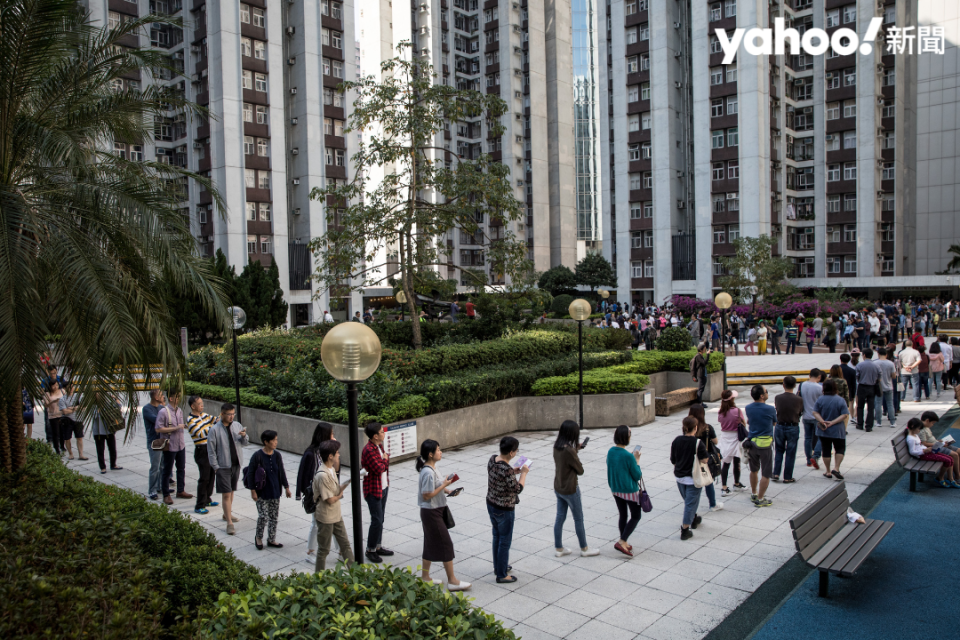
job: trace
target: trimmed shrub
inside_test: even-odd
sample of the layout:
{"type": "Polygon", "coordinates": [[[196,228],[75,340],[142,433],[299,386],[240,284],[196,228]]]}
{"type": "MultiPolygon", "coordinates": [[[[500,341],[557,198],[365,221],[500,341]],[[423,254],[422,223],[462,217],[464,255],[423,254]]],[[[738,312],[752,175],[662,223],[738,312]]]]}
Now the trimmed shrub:
{"type": "Polygon", "coordinates": [[[555,297],[550,307],[551,311],[562,317],[569,314],[569,307],[574,299],[571,295],[562,294],[555,297]]]}
{"type": "Polygon", "coordinates": [[[406,419],[416,418],[427,414],[430,407],[429,399],[421,395],[409,395],[402,399],[389,405],[382,410],[379,415],[379,422],[386,423],[391,423],[406,419]]]}
{"type": "MultiPolygon", "coordinates": [[[[612,367],[597,369],[584,373],[583,380],[583,394],[624,393],[640,391],[649,383],[649,378],[645,375],[623,372],[621,367],[612,367]]],[[[566,395],[579,393],[579,376],[576,372],[563,376],[542,378],[532,385],[532,391],[534,395],[541,396],[566,395]]]]}
{"type": "MultiPolygon", "coordinates": [[[[232,403],[236,401],[236,390],[232,388],[189,381],[184,381],[184,391],[187,396],[196,395],[206,398],[232,403]]],[[[248,388],[241,388],[240,393],[241,405],[249,407],[273,411],[282,412],[284,408],[280,403],[267,396],[259,394],[248,388]]]]}
{"type": "Polygon", "coordinates": [[[671,327],[664,330],[656,340],[655,346],[657,350],[670,352],[687,351],[693,346],[693,337],[688,329],[681,327],[671,327]]]}
{"type": "MultiPolygon", "coordinates": [[[[641,351],[633,353],[633,362],[626,367],[635,366],[634,372],[644,374],[650,374],[662,371],[689,371],[689,363],[696,355],[696,350],[690,350],[677,352],[657,351],[641,351]]],[[[725,355],[714,351],[707,360],[707,373],[715,373],[721,371],[725,360],[725,355]]]]}
{"type": "Polygon", "coordinates": [[[202,636],[210,640],[233,640],[237,638],[277,638],[281,637],[349,640],[445,638],[463,638],[495,640],[513,640],[517,637],[492,616],[470,605],[466,596],[452,594],[432,584],[426,583],[408,570],[376,565],[355,564],[349,568],[323,572],[318,575],[301,574],[272,578],[242,593],[222,594],[211,615],[204,618],[202,636]]]}

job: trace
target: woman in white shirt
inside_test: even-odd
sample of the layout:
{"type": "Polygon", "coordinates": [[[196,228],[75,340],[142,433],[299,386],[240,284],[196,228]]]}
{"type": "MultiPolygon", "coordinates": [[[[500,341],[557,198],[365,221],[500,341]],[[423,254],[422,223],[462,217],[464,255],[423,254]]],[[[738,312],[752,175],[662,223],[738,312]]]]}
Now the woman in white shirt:
{"type": "Polygon", "coordinates": [[[437,441],[428,439],[422,443],[416,465],[419,476],[418,502],[424,537],[422,560],[422,580],[440,585],[440,580],[432,580],[430,574],[431,563],[437,561],[442,562],[448,579],[447,589],[452,592],[468,590],[472,584],[457,579],[453,569],[454,549],[446,522],[448,517],[447,496],[452,491],[447,487],[457,480],[453,474],[444,479],[436,469],[436,464],[442,457],[442,452],[437,441]]]}
{"type": "Polygon", "coordinates": [[[905,433],[909,454],[922,460],[943,462],[943,466],[937,476],[937,481],[942,488],[960,488],[960,483],[956,482],[957,478],[953,466],[953,460],[951,456],[945,454],[933,453],[932,447],[924,446],[919,435],[923,425],[922,421],[917,418],[913,418],[908,421],[905,433]]]}

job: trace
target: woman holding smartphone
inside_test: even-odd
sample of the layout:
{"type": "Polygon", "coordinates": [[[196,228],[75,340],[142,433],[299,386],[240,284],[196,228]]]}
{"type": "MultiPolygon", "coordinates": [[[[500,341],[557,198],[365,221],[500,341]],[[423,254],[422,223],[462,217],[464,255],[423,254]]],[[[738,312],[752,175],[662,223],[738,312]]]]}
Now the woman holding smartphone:
{"type": "Polygon", "coordinates": [[[620,538],[613,548],[632,558],[632,547],[627,541],[641,519],[639,482],[643,474],[639,466],[640,446],[635,447],[631,455],[627,450],[632,434],[629,426],[621,425],[616,430],[614,436],[614,446],[609,449],[607,457],[608,484],[614,497],[619,513],[619,524],[620,538]],[[627,515],[629,509],[629,521],[627,515]]]}
{"type": "Polygon", "coordinates": [[[447,587],[450,592],[464,591],[470,588],[472,584],[457,579],[453,569],[454,549],[446,522],[447,502],[447,495],[453,492],[447,487],[457,480],[457,476],[453,475],[443,478],[436,469],[436,464],[442,457],[442,452],[437,441],[428,439],[421,444],[420,453],[416,461],[416,468],[419,473],[419,487],[418,502],[424,537],[422,560],[422,580],[440,585],[441,580],[432,580],[430,574],[431,562],[442,562],[448,579],[447,587]]]}
{"type": "Polygon", "coordinates": [[[554,487],[557,498],[557,513],[554,528],[556,557],[562,557],[571,554],[571,550],[562,546],[562,532],[568,509],[572,512],[582,557],[599,556],[599,550],[588,548],[583,520],[581,494],[578,485],[578,476],[583,475],[584,471],[577,452],[587,443],[580,444],[579,439],[580,426],[574,421],[566,420],[561,425],[559,433],[553,449],[553,455],[555,463],[555,474],[554,487]]]}

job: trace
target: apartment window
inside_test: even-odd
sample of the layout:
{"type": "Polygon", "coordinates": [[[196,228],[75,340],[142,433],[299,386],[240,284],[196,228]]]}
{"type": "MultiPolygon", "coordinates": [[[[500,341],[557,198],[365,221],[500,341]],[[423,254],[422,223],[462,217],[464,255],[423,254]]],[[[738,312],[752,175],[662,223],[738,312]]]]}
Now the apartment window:
{"type": "Polygon", "coordinates": [[[713,202],[713,211],[720,213],[726,211],[726,198],[724,194],[718,194],[713,196],[712,200],[713,202]]]}
{"type": "Polygon", "coordinates": [[[257,247],[257,235],[247,235],[247,248],[248,254],[255,254],[257,247]]]}
{"type": "Polygon", "coordinates": [[[718,21],[722,19],[722,5],[718,2],[710,5],[710,21],[713,22],[718,21]]]}
{"type": "Polygon", "coordinates": [[[639,219],[643,217],[643,203],[633,202],[635,203],[630,203],[630,215],[631,219],[639,219]]]}
{"type": "Polygon", "coordinates": [[[254,80],[253,71],[243,70],[242,75],[242,88],[245,89],[252,90],[254,87],[254,80]]]}
{"type": "Polygon", "coordinates": [[[341,149],[335,149],[335,166],[345,167],[345,150],[341,149]]]}
{"type": "Polygon", "coordinates": [[[849,130],[844,132],[843,133],[843,149],[856,149],[856,130],[849,130]]]}
{"type": "Polygon", "coordinates": [[[727,175],[728,179],[739,179],[739,164],[738,160],[730,160],[727,164],[727,175]]]}
{"type": "Polygon", "coordinates": [[[628,146],[628,159],[631,161],[635,161],[640,160],[640,147],[639,143],[635,143],[628,146]]]}
{"type": "Polygon", "coordinates": [[[843,230],[843,241],[850,243],[856,242],[856,224],[845,224],[843,230]]]}
{"type": "Polygon", "coordinates": [[[884,24],[894,24],[896,21],[896,5],[889,5],[884,8],[884,24]]]}
{"type": "Polygon", "coordinates": [[[642,237],[643,233],[640,231],[632,231],[631,234],[631,249],[638,249],[642,247],[642,243],[643,239],[642,237]]]}
{"type": "Polygon", "coordinates": [[[843,76],[844,86],[852,86],[856,85],[856,67],[852,67],[843,70],[843,76]]]}
{"type": "Polygon", "coordinates": [[[638,5],[636,0],[630,0],[626,3],[625,10],[625,14],[629,16],[637,13],[638,9],[638,5]]]}
{"type": "Polygon", "coordinates": [[[840,72],[828,72],[825,77],[825,89],[829,90],[832,89],[836,89],[840,88],[840,72]]]}
{"type": "Polygon", "coordinates": [[[652,122],[651,119],[651,115],[648,111],[641,114],[641,130],[650,130],[652,122]]]}
{"type": "Polygon", "coordinates": [[[270,171],[258,171],[258,180],[257,185],[259,189],[270,190],[270,171]]]}
{"type": "Polygon", "coordinates": [[[814,188],[814,178],[813,167],[808,167],[797,170],[796,177],[797,175],[797,190],[808,190],[814,188]]]}
{"type": "Polygon", "coordinates": [[[826,104],[826,120],[835,120],[840,118],[840,102],[831,102],[826,104]]]}
{"type": "Polygon", "coordinates": [[[737,5],[736,0],[726,0],[724,4],[725,4],[725,17],[729,18],[737,15],[737,5]]]}
{"type": "Polygon", "coordinates": [[[498,72],[494,74],[488,74],[486,77],[486,87],[492,87],[500,85],[500,76],[498,72]]]}
{"type": "Polygon", "coordinates": [[[834,182],[840,180],[841,171],[840,164],[829,164],[827,167],[827,182],[834,182]]]}
{"type": "Polygon", "coordinates": [[[254,55],[255,59],[266,60],[266,42],[255,40],[254,43],[254,55]]]}
{"type": "Polygon", "coordinates": [[[246,219],[249,221],[257,221],[257,203],[253,202],[246,202],[246,219]]]}
{"type": "Polygon", "coordinates": [[[654,238],[652,230],[646,230],[642,232],[643,236],[643,248],[653,248],[654,244],[654,238]]]}
{"type": "Polygon", "coordinates": [[[721,128],[721,130],[712,130],[712,149],[720,149],[724,147],[724,132],[721,128]]]}
{"type": "Polygon", "coordinates": [[[642,54],[639,56],[640,62],[640,71],[648,71],[650,68],[650,59],[649,54],[642,54]]]}
{"type": "Polygon", "coordinates": [[[825,150],[829,152],[830,151],[836,151],[840,149],[840,134],[827,134],[825,141],[825,150]]]}
{"type": "Polygon", "coordinates": [[[722,98],[711,99],[711,117],[719,117],[723,116],[724,112],[723,105],[724,102],[722,98]]]}
{"type": "Polygon", "coordinates": [[[843,180],[856,180],[857,176],[857,162],[849,162],[843,164],[843,180]]]}
{"type": "Polygon", "coordinates": [[[253,105],[248,103],[243,103],[243,122],[254,122],[254,112],[253,105]]]}
{"type": "Polygon", "coordinates": [[[827,197],[827,213],[836,213],[840,212],[840,195],[831,195],[827,197]]]}
{"type": "Polygon", "coordinates": [[[827,273],[841,273],[841,262],[839,258],[835,257],[827,257],[827,273]]]}
{"type": "Polygon", "coordinates": [[[740,238],[740,231],[739,224],[732,224],[727,226],[727,232],[728,242],[731,243],[740,238]]]}
{"type": "Polygon", "coordinates": [[[856,100],[854,99],[843,101],[843,118],[852,118],[856,117],[856,100]]]}
{"type": "Polygon", "coordinates": [[[726,203],[727,211],[733,212],[734,211],[739,211],[739,193],[726,193],[726,203]]]}
{"type": "Polygon", "coordinates": [[[889,100],[885,100],[884,104],[882,108],[882,118],[895,118],[895,105],[893,99],[889,100]]]}
{"type": "Polygon", "coordinates": [[[719,39],[716,35],[711,35],[709,38],[710,53],[713,54],[722,53],[722,48],[719,39]]]}
{"type": "Polygon", "coordinates": [[[630,173],[629,176],[629,184],[631,190],[637,190],[642,188],[642,178],[641,174],[637,173],[630,173]]]}
{"type": "Polygon", "coordinates": [[[641,84],[641,90],[640,92],[641,96],[641,100],[650,100],[650,83],[646,82],[641,84]]]}
{"type": "MultiPolygon", "coordinates": [[[[644,277],[649,278],[654,278],[654,265],[652,260],[644,261],[644,277]]],[[[651,233],[651,239],[652,237],[652,231],[651,233]]]]}
{"type": "Polygon", "coordinates": [[[632,261],[631,264],[631,278],[639,278],[643,277],[643,262],[639,261],[632,261]]]}
{"type": "Polygon", "coordinates": [[[332,73],[333,77],[340,78],[342,79],[344,77],[343,72],[343,61],[336,60],[332,60],[332,73]]]}
{"type": "Polygon", "coordinates": [[[734,147],[738,146],[738,127],[733,127],[726,130],[727,142],[727,147],[734,147]]]}
{"type": "Polygon", "coordinates": [[[857,273],[857,268],[856,255],[852,256],[844,256],[844,272],[849,274],[853,274],[857,273]]]}
{"type": "Polygon", "coordinates": [[[250,38],[242,37],[240,41],[241,45],[241,55],[247,57],[252,57],[252,42],[250,38]]]}
{"type": "Polygon", "coordinates": [[[896,133],[893,131],[887,131],[884,133],[883,144],[883,149],[894,149],[896,145],[896,133]]]}
{"type": "Polygon", "coordinates": [[[733,115],[738,113],[738,96],[731,96],[726,98],[726,105],[727,115],[733,115]]]}
{"type": "Polygon", "coordinates": [[[712,164],[712,176],[714,181],[723,180],[725,175],[724,164],[723,162],[717,162],[712,164]]]}
{"type": "Polygon", "coordinates": [[[881,241],[886,241],[890,242],[894,241],[894,229],[892,223],[881,223],[881,241]]]}
{"type": "Polygon", "coordinates": [[[256,108],[256,123],[264,125],[268,124],[268,115],[266,106],[258,105],[256,108]]]}
{"type": "Polygon", "coordinates": [[[726,240],[726,234],[725,227],[715,227],[713,230],[713,244],[725,244],[726,240]]]}
{"type": "Polygon", "coordinates": [[[272,254],[272,237],[270,236],[264,235],[260,237],[260,254],[272,254]]]}
{"type": "Polygon", "coordinates": [[[246,4],[240,3],[240,21],[243,23],[250,24],[250,6],[246,4]]]}
{"type": "Polygon", "coordinates": [[[636,43],[638,34],[637,31],[637,27],[634,26],[627,29],[626,32],[626,44],[631,45],[636,43]]]}
{"type": "Polygon", "coordinates": [[[723,67],[714,67],[710,69],[710,85],[719,85],[723,83],[723,67]]]}
{"type": "Polygon", "coordinates": [[[639,87],[636,85],[632,85],[628,87],[628,96],[627,100],[631,103],[639,100],[639,87]]]}
{"type": "Polygon", "coordinates": [[[882,206],[882,211],[895,211],[895,196],[887,194],[883,197],[882,206]]]}
{"type": "MultiPolygon", "coordinates": [[[[271,221],[271,203],[259,203],[259,217],[260,221],[268,222],[271,221]]],[[[269,253],[269,251],[265,251],[262,253],[269,253]]]]}
{"type": "Polygon", "coordinates": [[[827,243],[836,243],[841,241],[841,227],[828,226],[826,229],[826,239],[827,243]]]}
{"type": "Polygon", "coordinates": [[[857,198],[856,194],[844,194],[844,211],[857,211],[857,198]]]}
{"type": "Polygon", "coordinates": [[[627,73],[629,74],[638,72],[638,56],[631,56],[627,58],[627,73]]]}
{"type": "Polygon", "coordinates": [[[737,67],[736,62],[725,66],[726,72],[726,83],[737,82],[737,67]]]}
{"type": "Polygon", "coordinates": [[[723,265],[718,258],[714,258],[712,265],[712,272],[714,276],[719,276],[724,274],[724,270],[723,265]]]}
{"type": "Polygon", "coordinates": [[[251,136],[244,136],[244,155],[253,155],[255,151],[255,139],[251,136]]]}
{"type": "Polygon", "coordinates": [[[882,180],[895,180],[895,162],[884,162],[882,170],[882,180]]]}
{"type": "Polygon", "coordinates": [[[628,114],[628,130],[631,132],[640,131],[640,119],[639,114],[628,114]]]}
{"type": "Polygon", "coordinates": [[[257,155],[261,157],[269,157],[269,140],[264,138],[257,138],[257,155]]]}
{"type": "Polygon", "coordinates": [[[856,4],[850,4],[842,7],[842,12],[843,22],[846,24],[852,23],[856,21],[856,4]]]}
{"type": "Polygon", "coordinates": [[[652,172],[643,172],[643,180],[642,184],[644,189],[652,189],[652,172]]]}
{"type": "Polygon", "coordinates": [[[267,92],[268,88],[267,79],[267,75],[258,73],[255,76],[255,90],[259,92],[267,92]]]}
{"type": "Polygon", "coordinates": [[[265,13],[264,9],[254,8],[252,10],[252,22],[254,26],[264,28],[265,26],[265,13]]]}
{"type": "Polygon", "coordinates": [[[840,22],[840,9],[834,9],[826,12],[825,27],[828,28],[839,26],[840,22]]]}
{"type": "Polygon", "coordinates": [[[121,20],[119,12],[114,12],[110,11],[108,15],[108,27],[110,30],[119,28],[121,24],[121,20]]]}
{"type": "Polygon", "coordinates": [[[197,208],[198,221],[201,225],[207,223],[207,212],[206,207],[202,206],[197,208]]]}
{"type": "Polygon", "coordinates": [[[248,188],[256,188],[256,171],[252,169],[244,169],[245,187],[248,188]]]}
{"type": "Polygon", "coordinates": [[[896,83],[896,75],[894,67],[889,67],[884,70],[882,86],[894,86],[896,83]]]}

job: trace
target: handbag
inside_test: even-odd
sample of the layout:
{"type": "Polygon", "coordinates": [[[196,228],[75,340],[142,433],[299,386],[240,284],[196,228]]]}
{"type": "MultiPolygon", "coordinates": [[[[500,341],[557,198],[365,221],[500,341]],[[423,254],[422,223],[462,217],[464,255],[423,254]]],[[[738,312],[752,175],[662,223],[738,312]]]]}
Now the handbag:
{"type": "Polygon", "coordinates": [[[905,389],[904,383],[902,382],[898,382],[897,385],[897,391],[899,392],[903,392],[905,389]]]}
{"type": "Polygon", "coordinates": [[[720,475],[722,458],[718,447],[712,442],[708,442],[706,446],[708,455],[707,462],[708,469],[713,477],[716,477],[720,475]]]}
{"type": "Polygon", "coordinates": [[[746,426],[742,423],[738,423],[737,434],[738,441],[743,442],[748,439],[749,432],[746,426]]]}
{"type": "Polygon", "coordinates": [[[151,444],[151,449],[155,451],[160,451],[164,452],[169,451],[169,438],[156,438],[151,444]]]}
{"type": "Polygon", "coordinates": [[[456,524],[451,511],[448,506],[444,506],[442,517],[445,525],[448,530],[454,528],[456,524]]]}
{"type": "Polygon", "coordinates": [[[641,477],[640,484],[640,498],[639,502],[642,512],[649,513],[652,509],[652,502],[645,488],[644,482],[641,477]]]}
{"type": "Polygon", "coordinates": [[[702,488],[713,483],[713,478],[709,470],[707,460],[701,460],[695,456],[695,457],[692,469],[692,477],[694,482],[694,486],[698,488],[702,488]]]}

